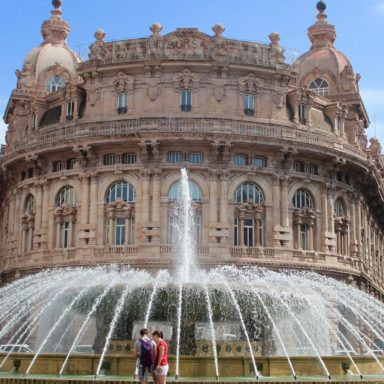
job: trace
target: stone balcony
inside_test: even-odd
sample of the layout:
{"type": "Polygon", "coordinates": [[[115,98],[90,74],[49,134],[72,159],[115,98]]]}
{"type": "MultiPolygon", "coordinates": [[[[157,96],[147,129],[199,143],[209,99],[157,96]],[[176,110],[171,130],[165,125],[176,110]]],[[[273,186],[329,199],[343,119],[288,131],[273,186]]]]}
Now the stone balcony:
{"type": "Polygon", "coordinates": [[[258,142],[270,142],[274,140],[281,145],[290,143],[307,147],[311,144],[312,150],[331,152],[341,152],[358,160],[366,161],[366,154],[356,146],[350,144],[345,141],[315,127],[311,131],[287,122],[282,122],[281,124],[228,119],[209,118],[155,117],[144,117],[124,120],[84,123],[72,123],[56,124],[44,129],[40,129],[33,134],[18,137],[12,146],[8,148],[4,157],[4,163],[13,156],[28,150],[44,151],[45,146],[69,146],[74,140],[87,139],[90,144],[94,141],[104,140],[106,136],[116,138],[142,136],[146,134],[155,135],[166,137],[167,135],[184,134],[202,135],[210,138],[216,134],[231,136],[235,136],[238,141],[242,138],[253,139],[257,138],[258,142]]]}

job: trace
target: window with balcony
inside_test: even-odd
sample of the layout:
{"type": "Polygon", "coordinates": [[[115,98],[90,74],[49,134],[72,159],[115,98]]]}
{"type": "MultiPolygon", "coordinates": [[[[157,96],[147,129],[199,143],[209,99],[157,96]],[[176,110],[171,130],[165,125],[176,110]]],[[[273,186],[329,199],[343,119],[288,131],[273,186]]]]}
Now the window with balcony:
{"type": "Polygon", "coordinates": [[[77,207],[75,189],[71,186],[66,185],[61,189],[56,197],[56,208],[54,211],[56,226],[56,248],[69,248],[75,246],[76,238],[77,207]]]}
{"type": "Polygon", "coordinates": [[[192,108],[192,91],[190,90],[182,90],[180,94],[180,107],[182,112],[190,112],[192,108]]]}
{"type": "Polygon", "coordinates": [[[119,93],[117,96],[117,112],[118,114],[122,114],[127,113],[128,109],[128,94],[126,93],[119,93]]]}
{"type": "Polygon", "coordinates": [[[29,252],[33,250],[33,238],[35,223],[35,199],[33,195],[29,194],[26,198],[24,205],[23,215],[21,219],[22,227],[22,234],[21,238],[22,244],[22,248],[23,252],[29,252]]]}
{"type": "Polygon", "coordinates": [[[66,120],[69,121],[73,119],[74,113],[74,102],[72,101],[67,101],[66,106],[66,120]]]}
{"type": "Polygon", "coordinates": [[[125,180],[121,180],[114,183],[107,189],[105,197],[105,209],[107,220],[105,224],[106,231],[105,235],[106,243],[109,245],[120,245],[118,246],[133,244],[135,243],[135,191],[133,186],[125,180]]]}
{"type": "Polygon", "coordinates": [[[308,167],[309,169],[309,173],[314,175],[318,175],[319,171],[318,173],[318,166],[316,164],[310,163],[308,167]]]}
{"type": "Polygon", "coordinates": [[[306,105],[304,103],[300,103],[298,107],[298,112],[299,120],[300,124],[306,125],[307,121],[307,112],[306,105]]]}
{"type": "Polygon", "coordinates": [[[264,195],[261,189],[257,184],[245,183],[238,186],[235,191],[234,199],[236,204],[235,207],[235,213],[233,225],[233,241],[235,246],[246,246],[251,247],[264,245],[264,224],[265,220],[264,209],[264,195]]]}
{"type": "Polygon", "coordinates": [[[244,113],[247,115],[253,116],[255,111],[255,96],[249,94],[244,96],[244,113]]]}

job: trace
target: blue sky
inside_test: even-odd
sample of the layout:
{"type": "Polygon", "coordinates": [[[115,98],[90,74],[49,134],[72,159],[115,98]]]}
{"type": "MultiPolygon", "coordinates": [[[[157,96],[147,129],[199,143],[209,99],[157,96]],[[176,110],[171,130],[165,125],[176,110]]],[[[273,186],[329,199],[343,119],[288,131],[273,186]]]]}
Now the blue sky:
{"type": "MultiPolygon", "coordinates": [[[[268,36],[271,32],[278,32],[281,36],[281,43],[290,54],[301,54],[308,50],[310,45],[307,35],[307,28],[315,22],[317,0],[254,0],[243,2],[228,0],[163,0],[130,1],[124,0],[63,0],[63,17],[72,27],[68,42],[69,46],[86,59],[88,47],[94,40],[93,33],[101,27],[107,33],[106,40],[114,40],[126,38],[144,37],[150,35],[149,26],[154,22],[160,22],[164,27],[162,34],[170,32],[179,27],[194,27],[205,33],[213,34],[211,27],[218,22],[225,26],[224,36],[237,39],[269,43],[268,36]]],[[[370,128],[366,131],[368,138],[376,135],[384,146],[384,41],[384,0],[328,0],[326,12],[330,23],[335,25],[337,33],[336,48],[345,53],[350,60],[355,71],[361,75],[360,88],[371,122],[370,128]]],[[[1,25],[0,43],[3,48],[0,63],[0,112],[2,116],[11,92],[16,84],[15,69],[21,69],[23,61],[29,51],[43,42],[40,32],[41,23],[50,16],[52,6],[50,0],[20,0],[2,2],[0,15],[1,25]]],[[[5,124],[0,120],[0,144],[5,142],[5,124]]]]}

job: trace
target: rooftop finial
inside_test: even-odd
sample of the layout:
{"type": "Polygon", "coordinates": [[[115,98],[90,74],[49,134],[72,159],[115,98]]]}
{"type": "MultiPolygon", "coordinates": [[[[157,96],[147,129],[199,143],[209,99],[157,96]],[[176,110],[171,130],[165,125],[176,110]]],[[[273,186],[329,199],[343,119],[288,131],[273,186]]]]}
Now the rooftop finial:
{"type": "Polygon", "coordinates": [[[62,4],[62,0],[52,0],[52,4],[55,9],[56,9],[60,8],[62,4]]]}
{"type": "Polygon", "coordinates": [[[324,13],[325,9],[326,9],[326,5],[323,1],[319,1],[316,5],[316,7],[319,12],[320,13],[324,13]]]}

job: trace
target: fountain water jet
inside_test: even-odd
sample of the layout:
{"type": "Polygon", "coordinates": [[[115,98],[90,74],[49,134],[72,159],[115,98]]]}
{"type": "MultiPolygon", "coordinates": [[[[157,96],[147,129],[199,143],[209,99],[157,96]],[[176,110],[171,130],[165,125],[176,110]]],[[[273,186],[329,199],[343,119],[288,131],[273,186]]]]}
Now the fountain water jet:
{"type": "MultiPolygon", "coordinates": [[[[258,378],[273,374],[273,356],[284,356],[288,368],[287,373],[297,380],[297,359],[304,355],[310,361],[308,374],[324,375],[329,378],[328,355],[334,355],[341,351],[352,362],[353,370],[361,378],[369,373],[359,357],[351,356],[350,350],[354,350],[373,361],[381,371],[383,367],[379,359],[372,350],[381,350],[384,343],[384,305],[364,293],[337,281],[307,272],[275,272],[255,267],[236,268],[228,266],[214,268],[208,271],[197,268],[194,255],[193,226],[193,207],[186,170],[182,170],[180,200],[176,210],[179,230],[175,258],[180,263],[174,276],[167,271],[159,271],[154,277],[142,270],[107,268],[80,268],[45,271],[19,280],[0,290],[0,325],[3,339],[10,344],[34,341],[33,347],[37,352],[28,365],[27,374],[38,368],[38,360],[53,352],[63,352],[63,362],[59,374],[69,370],[69,363],[76,355],[76,346],[83,340],[91,340],[96,350],[98,361],[94,375],[100,375],[103,363],[112,359],[112,348],[119,343],[131,348],[135,340],[135,326],[163,327],[174,356],[174,371],[177,378],[191,374],[220,377],[234,375],[258,378]],[[185,363],[193,364],[193,370],[187,371],[185,363]],[[315,367],[314,361],[320,362],[322,372],[315,367]],[[44,333],[44,337],[39,340],[39,333],[44,333]]],[[[5,366],[10,352],[1,361],[0,368],[5,366]]],[[[134,364],[134,357],[127,357],[129,364],[134,364]]]]}

